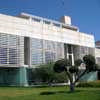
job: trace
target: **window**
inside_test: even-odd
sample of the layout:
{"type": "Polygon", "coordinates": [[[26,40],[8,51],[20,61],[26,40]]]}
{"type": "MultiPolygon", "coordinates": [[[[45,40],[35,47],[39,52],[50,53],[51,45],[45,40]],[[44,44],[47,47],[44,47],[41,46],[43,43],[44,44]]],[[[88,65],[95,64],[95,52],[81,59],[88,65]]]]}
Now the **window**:
{"type": "Polygon", "coordinates": [[[12,48],[9,48],[9,64],[17,64],[17,50],[12,48]]]}
{"type": "Polygon", "coordinates": [[[32,60],[32,65],[36,64],[40,64],[43,63],[43,50],[42,52],[43,48],[43,40],[40,39],[36,39],[32,38],[32,44],[31,42],[32,46],[31,44],[32,48],[32,51],[31,49],[32,55],[31,60],[32,58],[31,62],[32,60]]]}
{"type": "Polygon", "coordinates": [[[45,21],[42,21],[46,24],[50,24],[50,21],[43,20],[45,21]]]}
{"type": "Polygon", "coordinates": [[[4,48],[0,47],[0,64],[7,64],[7,48],[4,48]]]}
{"type": "Polygon", "coordinates": [[[32,18],[32,20],[34,20],[36,22],[40,22],[40,19],[36,18],[32,18]]]}

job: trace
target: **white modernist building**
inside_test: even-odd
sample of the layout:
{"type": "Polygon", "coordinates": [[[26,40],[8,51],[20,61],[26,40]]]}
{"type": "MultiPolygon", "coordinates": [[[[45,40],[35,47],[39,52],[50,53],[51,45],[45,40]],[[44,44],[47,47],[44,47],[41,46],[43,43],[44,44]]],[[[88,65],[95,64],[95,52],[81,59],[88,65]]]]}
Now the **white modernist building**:
{"type": "Polygon", "coordinates": [[[95,55],[95,42],[94,37],[93,35],[80,32],[78,28],[72,25],[71,24],[71,18],[67,16],[63,16],[61,19],[61,22],[51,20],[44,18],[39,17],[24,13],[22,13],[17,17],[0,14],[0,75],[1,75],[0,79],[0,83],[2,84],[19,85],[26,85],[28,84],[27,73],[27,69],[29,68],[33,68],[37,65],[50,62],[55,61],[62,58],[66,58],[70,60],[73,66],[75,60],[83,57],[84,55],[89,54],[95,55]]]}

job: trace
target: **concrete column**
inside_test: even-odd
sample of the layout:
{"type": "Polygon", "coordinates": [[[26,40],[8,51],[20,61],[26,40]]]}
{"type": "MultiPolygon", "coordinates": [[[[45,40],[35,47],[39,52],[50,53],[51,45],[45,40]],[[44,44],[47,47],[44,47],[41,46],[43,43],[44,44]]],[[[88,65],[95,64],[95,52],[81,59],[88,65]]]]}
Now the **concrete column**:
{"type": "Polygon", "coordinates": [[[32,39],[30,37],[29,42],[29,49],[30,47],[29,54],[29,66],[33,65],[32,64],[32,39]]]}
{"type": "Polygon", "coordinates": [[[72,52],[72,65],[74,65],[74,56],[72,52]]]}
{"type": "Polygon", "coordinates": [[[43,40],[43,49],[42,47],[43,53],[43,63],[45,63],[45,40],[43,40]]]}
{"type": "Polygon", "coordinates": [[[45,63],[46,62],[45,59],[45,40],[43,39],[44,37],[44,31],[43,20],[41,22],[42,31],[41,29],[42,37],[43,41],[42,39],[43,46],[42,48],[43,58],[42,60],[44,61],[41,63],[45,63]]]}
{"type": "Polygon", "coordinates": [[[72,65],[74,65],[74,55],[73,46],[71,46],[72,54],[72,65]]]}
{"type": "Polygon", "coordinates": [[[20,67],[20,74],[19,72],[20,76],[20,81],[19,82],[20,86],[28,86],[28,82],[27,73],[27,69],[24,67],[20,67]]]}

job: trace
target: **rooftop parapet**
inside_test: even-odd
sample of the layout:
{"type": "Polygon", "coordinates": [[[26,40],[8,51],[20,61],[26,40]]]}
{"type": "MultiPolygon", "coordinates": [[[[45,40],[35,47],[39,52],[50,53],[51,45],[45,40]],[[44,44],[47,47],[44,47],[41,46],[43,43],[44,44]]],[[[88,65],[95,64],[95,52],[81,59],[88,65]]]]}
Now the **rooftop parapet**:
{"type": "Polygon", "coordinates": [[[52,24],[57,26],[60,27],[68,29],[75,31],[79,31],[78,27],[74,26],[71,25],[71,20],[69,16],[65,16],[63,17],[67,20],[62,19],[64,20],[62,21],[61,22],[48,19],[36,16],[29,14],[25,13],[21,13],[19,16],[19,17],[27,19],[31,19],[30,18],[33,20],[40,22],[42,21],[47,23],[48,24],[52,24]]]}

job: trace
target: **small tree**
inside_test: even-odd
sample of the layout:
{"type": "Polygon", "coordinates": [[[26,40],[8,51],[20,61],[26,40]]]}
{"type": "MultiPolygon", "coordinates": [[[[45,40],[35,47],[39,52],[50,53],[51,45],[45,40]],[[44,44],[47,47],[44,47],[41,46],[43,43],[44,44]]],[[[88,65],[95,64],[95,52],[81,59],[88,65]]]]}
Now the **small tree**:
{"type": "Polygon", "coordinates": [[[69,61],[70,60],[64,59],[62,59],[55,62],[54,67],[54,71],[58,73],[60,73],[64,71],[66,72],[66,74],[68,77],[70,81],[70,91],[73,92],[75,87],[75,85],[79,80],[81,77],[87,73],[94,71],[97,71],[98,69],[98,65],[96,64],[94,56],[90,55],[86,55],[83,57],[83,61],[79,59],[76,61],[75,62],[75,66],[72,66],[69,61]],[[82,62],[83,63],[85,64],[85,68],[83,72],[80,74],[79,75],[79,70],[78,66],[80,66],[82,62]],[[73,74],[77,75],[77,79],[76,77],[74,81],[73,79],[73,74]]]}

